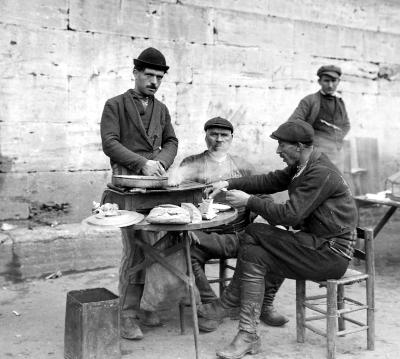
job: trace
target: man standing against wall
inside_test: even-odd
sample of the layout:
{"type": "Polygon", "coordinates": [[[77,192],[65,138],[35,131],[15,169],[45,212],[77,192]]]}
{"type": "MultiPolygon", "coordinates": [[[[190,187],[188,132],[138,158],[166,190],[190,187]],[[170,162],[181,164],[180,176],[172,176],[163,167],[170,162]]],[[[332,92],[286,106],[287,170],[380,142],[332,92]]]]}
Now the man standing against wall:
{"type": "Polygon", "coordinates": [[[350,129],[350,124],[345,105],[342,99],[336,92],[342,73],[341,69],[334,65],[327,65],[319,68],[317,72],[320,89],[317,93],[311,94],[302,99],[297,107],[288,120],[300,119],[309,123],[313,126],[315,133],[314,142],[314,146],[326,154],[342,173],[344,172],[344,165],[343,140],[350,129]]]}
{"type": "MultiPolygon", "coordinates": [[[[244,206],[238,208],[238,217],[234,223],[210,230],[210,232],[204,231],[191,232],[192,238],[196,240],[191,249],[192,264],[196,285],[199,290],[203,306],[199,307],[199,329],[206,332],[215,331],[224,318],[234,315],[234,311],[228,310],[222,313],[220,317],[208,318],[202,315],[208,306],[214,307],[219,300],[212,289],[204,272],[204,264],[211,259],[223,259],[236,258],[239,248],[239,239],[238,235],[250,222],[250,211],[244,206]]],[[[207,121],[204,126],[207,150],[201,153],[187,157],[182,161],[180,166],[184,178],[207,184],[218,181],[247,176],[255,174],[254,167],[242,157],[235,156],[230,153],[234,129],[232,123],[222,117],[216,117],[207,121]]],[[[265,284],[265,292],[262,310],[260,319],[265,323],[272,326],[282,326],[289,320],[275,311],[273,304],[276,293],[283,282],[282,278],[276,279],[269,277],[265,284]]],[[[224,202],[224,195],[222,192],[215,200],[219,202],[224,202]]]]}
{"type": "MultiPolygon", "coordinates": [[[[155,48],[146,48],[134,62],[135,87],[122,94],[108,100],[105,105],[101,120],[101,136],[104,153],[109,157],[113,175],[137,175],[160,176],[170,167],[177,153],[178,141],[175,135],[168,109],[165,105],[156,99],[154,95],[161,84],[163,77],[169,68],[163,54],[155,48]]],[[[141,249],[133,244],[135,236],[141,236],[151,245],[159,239],[161,234],[148,233],[124,228],[122,232],[123,242],[123,257],[121,263],[119,281],[120,309],[120,320],[121,336],[127,339],[143,339],[143,334],[137,322],[140,303],[144,282],[144,272],[140,272],[129,278],[126,271],[144,258],[141,249]]],[[[143,323],[152,326],[159,325],[159,320],[154,312],[145,312],[143,323]]]]}

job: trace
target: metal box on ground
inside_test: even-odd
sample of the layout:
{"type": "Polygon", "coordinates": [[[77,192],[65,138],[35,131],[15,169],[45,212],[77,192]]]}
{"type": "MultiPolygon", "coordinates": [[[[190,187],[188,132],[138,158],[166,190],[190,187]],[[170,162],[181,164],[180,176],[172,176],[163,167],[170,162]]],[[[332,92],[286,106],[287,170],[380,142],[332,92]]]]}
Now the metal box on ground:
{"type": "Polygon", "coordinates": [[[64,358],[69,359],[121,359],[119,335],[119,318],[118,311],[119,301],[118,296],[104,288],[92,288],[94,289],[77,290],[68,292],[66,302],[65,330],[64,345],[64,358]]]}

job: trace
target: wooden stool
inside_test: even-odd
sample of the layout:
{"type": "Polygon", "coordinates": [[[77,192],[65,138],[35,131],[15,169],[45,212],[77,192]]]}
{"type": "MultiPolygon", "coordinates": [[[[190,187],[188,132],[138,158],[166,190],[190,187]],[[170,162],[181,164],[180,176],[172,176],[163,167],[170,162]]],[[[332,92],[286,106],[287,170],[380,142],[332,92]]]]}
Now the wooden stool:
{"type": "Polygon", "coordinates": [[[306,297],[306,280],[296,280],[296,306],[297,342],[304,342],[306,328],[318,334],[326,337],[327,343],[327,359],[335,359],[336,353],[336,337],[362,331],[367,331],[367,349],[374,350],[375,335],[374,306],[374,284],[375,276],[373,230],[357,228],[357,237],[365,240],[365,253],[358,250],[355,251],[354,257],[359,259],[365,261],[365,273],[350,269],[347,270],[343,277],[337,280],[330,280],[318,282],[321,287],[326,287],[326,294],[314,296],[306,297]],[[347,297],[344,292],[344,286],[356,283],[366,281],[366,303],[347,297]],[[347,316],[348,314],[365,309],[367,313],[367,319],[365,324],[347,316]],[[326,320],[326,332],[310,324],[313,320],[326,320]],[[326,310],[321,309],[321,306],[314,304],[314,300],[326,299],[326,310]],[[320,314],[308,317],[305,315],[307,308],[320,314]],[[345,325],[346,321],[353,324],[354,327],[346,330],[345,325]],[[346,303],[350,303],[352,307],[345,307],[346,303]]]}

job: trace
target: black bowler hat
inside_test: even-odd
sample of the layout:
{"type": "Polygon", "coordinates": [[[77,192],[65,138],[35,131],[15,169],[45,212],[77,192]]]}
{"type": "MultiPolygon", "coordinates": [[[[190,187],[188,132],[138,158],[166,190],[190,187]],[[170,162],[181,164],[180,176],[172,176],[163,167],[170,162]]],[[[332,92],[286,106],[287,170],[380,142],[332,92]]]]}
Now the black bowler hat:
{"type": "Polygon", "coordinates": [[[225,119],[220,117],[214,117],[206,122],[204,126],[204,130],[207,131],[207,129],[214,127],[228,129],[233,133],[233,127],[232,123],[225,119]]]}
{"type": "Polygon", "coordinates": [[[166,72],[170,67],[166,65],[166,61],[164,55],[158,50],[152,47],[150,47],[141,52],[137,59],[134,59],[134,65],[138,67],[145,68],[149,68],[166,72]]]}
{"type": "Polygon", "coordinates": [[[298,143],[298,142],[306,144],[312,144],[314,137],[314,130],[312,126],[308,123],[302,120],[298,119],[294,119],[286,122],[280,125],[277,130],[272,133],[270,137],[274,139],[294,143],[298,143]]]}
{"type": "Polygon", "coordinates": [[[340,77],[342,74],[340,67],[333,65],[325,65],[327,66],[322,66],[318,69],[317,74],[318,77],[321,77],[322,75],[326,75],[336,79],[336,78],[340,78],[340,77]]]}

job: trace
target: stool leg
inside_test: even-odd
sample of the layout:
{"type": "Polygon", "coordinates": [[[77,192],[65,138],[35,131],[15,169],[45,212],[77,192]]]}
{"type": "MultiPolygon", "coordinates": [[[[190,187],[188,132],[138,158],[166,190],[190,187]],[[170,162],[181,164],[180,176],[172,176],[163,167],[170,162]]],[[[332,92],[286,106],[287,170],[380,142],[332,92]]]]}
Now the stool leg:
{"type": "Polygon", "coordinates": [[[190,239],[186,230],[183,233],[185,244],[186,263],[187,262],[189,281],[189,287],[191,303],[192,316],[193,320],[193,328],[195,347],[196,359],[200,358],[199,357],[198,350],[198,340],[199,334],[198,321],[196,303],[194,289],[194,277],[192,269],[191,257],[190,252],[190,239]]]}
{"type": "Polygon", "coordinates": [[[337,324],[337,285],[336,281],[332,280],[328,280],[327,283],[327,328],[326,332],[327,338],[327,359],[335,359],[336,349],[337,324]]]}
{"type": "MultiPolygon", "coordinates": [[[[337,308],[340,309],[344,309],[345,305],[344,300],[344,285],[338,285],[337,298],[337,308]]],[[[341,314],[338,318],[338,330],[340,331],[345,330],[345,321],[342,315],[341,314]]]]}
{"type": "Polygon", "coordinates": [[[226,277],[226,266],[227,260],[225,259],[220,259],[219,262],[219,294],[220,298],[223,292],[226,287],[225,280],[224,280],[226,277]]]}
{"type": "Polygon", "coordinates": [[[179,305],[179,309],[180,323],[181,335],[184,335],[185,333],[185,329],[184,312],[185,305],[184,303],[180,303],[179,305]]]}
{"type": "Polygon", "coordinates": [[[374,350],[375,348],[375,332],[374,303],[374,278],[375,277],[371,276],[366,280],[366,286],[367,306],[368,304],[367,313],[367,323],[368,327],[367,332],[367,346],[368,350],[374,350]]]}
{"type": "Polygon", "coordinates": [[[296,312],[297,342],[303,343],[305,339],[305,304],[304,306],[305,301],[306,291],[305,280],[296,280],[296,312]]]}

